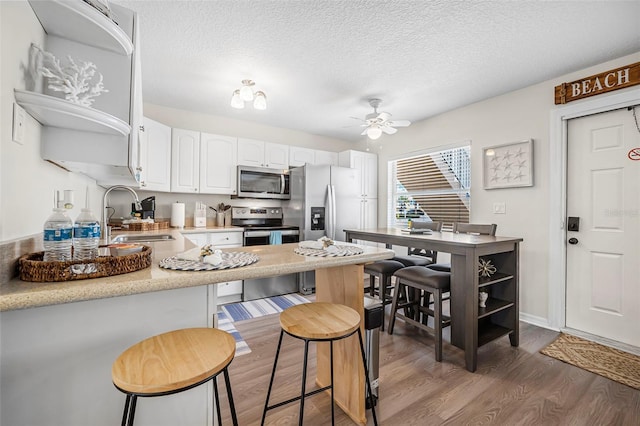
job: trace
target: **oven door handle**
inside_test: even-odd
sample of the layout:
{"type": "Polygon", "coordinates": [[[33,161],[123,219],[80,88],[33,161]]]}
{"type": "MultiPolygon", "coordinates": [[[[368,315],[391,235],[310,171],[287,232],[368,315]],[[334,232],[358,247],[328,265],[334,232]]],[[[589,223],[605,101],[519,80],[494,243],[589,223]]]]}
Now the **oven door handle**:
{"type": "MultiPolygon", "coordinates": [[[[265,237],[271,236],[270,235],[272,231],[252,231],[250,232],[245,232],[244,234],[244,238],[265,237]]],[[[298,230],[278,230],[274,229],[273,231],[278,231],[280,232],[282,236],[296,235],[300,235],[298,230]]]]}

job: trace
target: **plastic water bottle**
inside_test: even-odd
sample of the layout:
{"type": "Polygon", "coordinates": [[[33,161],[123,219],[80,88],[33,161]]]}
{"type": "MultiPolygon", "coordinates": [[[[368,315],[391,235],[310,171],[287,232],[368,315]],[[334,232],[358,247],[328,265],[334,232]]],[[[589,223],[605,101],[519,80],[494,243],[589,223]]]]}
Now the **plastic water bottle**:
{"type": "Polygon", "coordinates": [[[80,214],[76,219],[73,231],[73,243],[74,249],[73,260],[90,260],[94,259],[98,256],[100,233],[100,225],[98,221],[93,215],[89,208],[82,208],[80,214]]]}
{"type": "Polygon", "coordinates": [[[44,261],[70,261],[72,258],[72,235],[73,223],[66,213],[65,209],[55,208],[52,214],[47,220],[44,225],[44,236],[43,240],[44,248],[44,261]]]}

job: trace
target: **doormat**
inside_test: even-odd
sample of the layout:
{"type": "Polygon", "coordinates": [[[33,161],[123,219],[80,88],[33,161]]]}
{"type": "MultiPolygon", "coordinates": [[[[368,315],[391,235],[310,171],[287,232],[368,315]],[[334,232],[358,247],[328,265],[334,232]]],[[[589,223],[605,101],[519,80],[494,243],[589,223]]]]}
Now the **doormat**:
{"type": "Polygon", "coordinates": [[[267,315],[279,313],[292,306],[304,303],[309,303],[309,300],[297,294],[293,293],[284,295],[231,304],[223,305],[222,309],[229,319],[234,322],[256,318],[267,315]]]}
{"type": "Polygon", "coordinates": [[[231,334],[234,338],[236,342],[236,351],[235,356],[239,356],[250,353],[251,350],[246,342],[235,328],[232,321],[229,318],[224,312],[218,312],[218,328],[231,334]]]}
{"type": "Polygon", "coordinates": [[[555,341],[539,352],[543,354],[560,360],[567,363],[631,387],[640,390],[640,357],[626,352],[573,336],[562,333],[555,341]]]}

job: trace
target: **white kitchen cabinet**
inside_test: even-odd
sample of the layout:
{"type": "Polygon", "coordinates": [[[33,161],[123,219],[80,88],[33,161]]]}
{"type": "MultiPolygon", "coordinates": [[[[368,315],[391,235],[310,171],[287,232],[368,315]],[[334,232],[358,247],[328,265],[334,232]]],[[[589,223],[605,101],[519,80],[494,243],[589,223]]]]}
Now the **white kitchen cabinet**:
{"type": "Polygon", "coordinates": [[[302,166],[306,164],[316,164],[316,150],[312,149],[294,146],[289,146],[289,166],[294,167],[302,166]]]}
{"type": "Polygon", "coordinates": [[[237,138],[233,137],[203,133],[196,131],[173,128],[172,133],[171,172],[171,192],[215,194],[236,194],[237,138]]]}
{"type": "Polygon", "coordinates": [[[68,56],[74,59],[92,62],[103,75],[108,94],[96,97],[92,107],[86,107],[64,100],[62,96],[45,86],[44,94],[16,90],[16,99],[43,127],[41,135],[41,154],[43,158],[74,172],[82,173],[93,178],[102,186],[118,184],[135,185],[139,166],[139,130],[142,118],[142,103],[140,79],[140,61],[138,21],[136,13],[113,3],[112,10],[118,21],[118,25],[82,0],[65,1],[30,1],[31,6],[47,34],[44,49],[63,61],[68,56]]]}
{"type": "Polygon", "coordinates": [[[320,150],[315,150],[315,165],[330,165],[339,166],[339,153],[335,152],[320,150]]]}
{"type": "Polygon", "coordinates": [[[172,148],[171,155],[171,192],[176,192],[199,193],[199,180],[200,176],[199,172],[200,156],[200,132],[189,130],[173,128],[172,131],[172,137],[171,144],[172,148]]]}
{"type": "Polygon", "coordinates": [[[171,191],[171,128],[154,120],[144,117],[144,124],[142,134],[140,140],[141,173],[140,184],[141,189],[152,191],[167,192],[171,191]]]}
{"type": "Polygon", "coordinates": [[[378,176],[377,172],[378,162],[377,155],[370,153],[352,150],[339,152],[339,162],[340,166],[354,168],[360,170],[360,176],[361,196],[364,198],[377,198],[378,196],[377,186],[378,176]]]}
{"type": "Polygon", "coordinates": [[[237,138],[233,137],[203,133],[200,136],[200,169],[199,192],[209,194],[236,194],[237,190],[236,178],[237,172],[237,138]]]}
{"type": "MultiPolygon", "coordinates": [[[[190,233],[184,233],[183,235],[195,244],[201,247],[207,244],[211,244],[218,248],[233,248],[242,246],[243,232],[231,231],[233,232],[212,232],[190,233]]],[[[242,299],[243,284],[242,280],[227,282],[213,285],[217,294],[218,304],[236,302],[242,299]]]]}
{"type": "Polygon", "coordinates": [[[289,145],[272,143],[259,140],[244,138],[238,138],[238,156],[237,154],[238,165],[279,169],[289,169],[289,145]]]}

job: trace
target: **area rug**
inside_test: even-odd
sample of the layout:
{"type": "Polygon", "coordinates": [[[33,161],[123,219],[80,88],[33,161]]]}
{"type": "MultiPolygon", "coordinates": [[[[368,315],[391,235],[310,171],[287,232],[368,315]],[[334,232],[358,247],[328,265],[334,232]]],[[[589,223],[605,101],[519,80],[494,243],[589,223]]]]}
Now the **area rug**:
{"type": "Polygon", "coordinates": [[[285,309],[292,306],[304,303],[309,303],[309,300],[297,294],[293,293],[280,296],[276,296],[267,298],[244,302],[223,305],[222,309],[229,319],[234,322],[250,319],[281,312],[285,309]]]}
{"type": "Polygon", "coordinates": [[[545,355],[555,358],[583,369],[631,387],[640,390],[640,357],[635,355],[577,337],[561,333],[558,338],[540,352],[545,355]]]}
{"type": "Polygon", "coordinates": [[[235,328],[232,321],[229,318],[224,312],[218,312],[218,328],[231,334],[234,338],[236,342],[236,352],[235,356],[239,356],[250,353],[251,350],[240,334],[235,328]]]}

